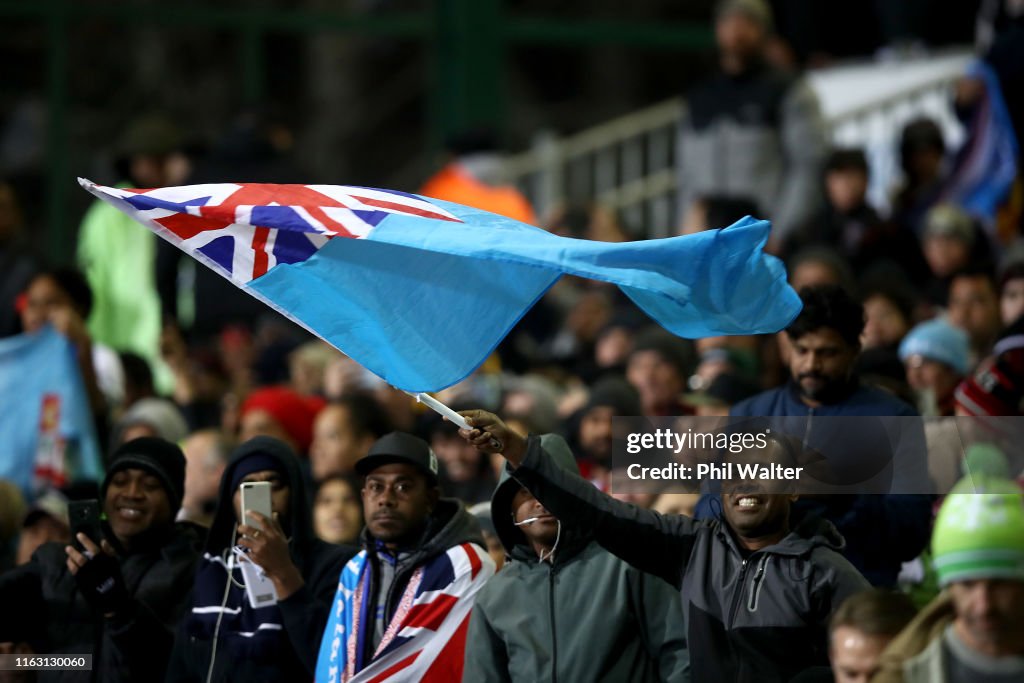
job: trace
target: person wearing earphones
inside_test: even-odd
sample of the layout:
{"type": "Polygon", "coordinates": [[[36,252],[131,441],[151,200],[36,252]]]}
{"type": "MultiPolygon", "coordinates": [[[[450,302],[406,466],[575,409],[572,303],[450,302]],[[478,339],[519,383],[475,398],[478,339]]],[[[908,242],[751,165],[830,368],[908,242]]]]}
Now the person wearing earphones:
{"type": "MultiPolygon", "coordinates": [[[[688,681],[688,660],[681,609],[676,590],[660,578],[636,570],[601,547],[585,529],[563,524],[505,469],[492,497],[491,513],[495,528],[511,560],[481,591],[474,606],[466,648],[465,681],[688,681]]],[[[560,469],[578,474],[578,467],[564,439],[554,434],[540,436],[541,445],[560,469]]]]}
{"type": "Polygon", "coordinates": [[[179,683],[308,681],[312,678],[317,644],[327,619],[339,568],[357,552],[355,547],[330,545],[314,537],[311,510],[297,456],[283,441],[260,435],[239,445],[222,475],[217,508],[195,578],[191,611],[180,624],[165,681],[179,683]],[[239,489],[243,482],[270,481],[273,519],[251,511],[252,520],[242,518],[239,489]],[[256,576],[240,567],[240,555],[245,555],[273,585],[277,600],[254,609],[246,590],[246,582],[256,576]]]}
{"type": "MultiPolygon", "coordinates": [[[[698,521],[682,514],[662,514],[616,500],[561,466],[536,434],[524,437],[511,430],[498,416],[481,410],[462,411],[471,428],[459,433],[483,452],[500,452],[507,462],[506,470],[566,526],[587,531],[603,547],[637,569],[660,577],[675,587],[683,610],[693,680],[735,683],[783,683],[811,666],[827,665],[827,628],[830,615],[846,597],[869,587],[863,576],[838,552],[844,541],[830,522],[812,517],[791,528],[789,509],[798,496],[782,487],[767,487],[764,482],[739,478],[722,481],[723,519],[698,521]]],[[[750,448],[729,457],[734,463],[799,465],[800,448],[788,439],[771,432],[764,448],[750,448]]],[[[569,655],[577,659],[596,658],[601,653],[587,641],[569,655]]],[[[751,424],[749,432],[765,431],[751,424]]]]}

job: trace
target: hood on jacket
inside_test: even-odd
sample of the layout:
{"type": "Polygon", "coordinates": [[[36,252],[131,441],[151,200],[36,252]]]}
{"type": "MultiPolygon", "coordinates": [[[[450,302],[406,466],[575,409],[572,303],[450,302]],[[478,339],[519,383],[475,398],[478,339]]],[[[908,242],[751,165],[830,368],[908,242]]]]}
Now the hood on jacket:
{"type": "MultiPolygon", "coordinates": [[[[506,467],[502,469],[500,478],[491,500],[491,516],[497,536],[510,556],[517,547],[527,548],[530,557],[537,558],[525,535],[513,522],[512,501],[522,486],[506,467]]],[[[541,446],[557,466],[566,471],[579,474],[578,465],[565,439],[555,434],[545,434],[540,437],[541,446]]],[[[563,531],[563,542],[566,535],[563,531]]]]}
{"type": "MultiPolygon", "coordinates": [[[[451,498],[440,498],[437,503],[418,542],[409,549],[412,555],[409,564],[413,566],[419,565],[457,545],[469,542],[486,548],[479,525],[474,516],[469,513],[461,501],[451,498]]],[[[369,552],[376,552],[376,540],[370,532],[368,527],[364,526],[360,536],[362,546],[369,552]]]]}
{"type": "Polygon", "coordinates": [[[288,445],[272,437],[257,436],[241,444],[235,451],[221,478],[216,512],[207,537],[205,551],[217,556],[231,544],[233,532],[238,524],[233,499],[235,491],[231,489],[234,474],[241,461],[253,455],[267,456],[278,462],[284,479],[290,490],[286,530],[290,536],[291,555],[301,572],[304,561],[314,545],[315,538],[313,533],[311,519],[311,506],[298,458],[288,445]]]}
{"type": "MultiPolygon", "coordinates": [[[[800,556],[810,553],[815,547],[824,547],[839,553],[846,545],[845,540],[836,528],[833,523],[815,514],[809,514],[792,527],[789,533],[777,543],[768,547],[772,553],[781,555],[800,556]]],[[[727,536],[730,543],[738,547],[738,542],[729,528],[727,523],[723,516],[718,532],[727,536]]]]}

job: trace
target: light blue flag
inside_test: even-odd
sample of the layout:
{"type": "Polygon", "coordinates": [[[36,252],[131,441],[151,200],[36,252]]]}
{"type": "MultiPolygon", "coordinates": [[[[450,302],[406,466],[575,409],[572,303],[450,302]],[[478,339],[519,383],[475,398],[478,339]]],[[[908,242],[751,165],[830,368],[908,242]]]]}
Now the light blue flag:
{"type": "Polygon", "coordinates": [[[101,459],[94,431],[89,403],[71,342],[48,326],[37,332],[0,339],[0,473],[0,479],[12,480],[31,501],[36,492],[49,486],[61,486],[76,480],[99,481],[102,477],[101,459]]]}
{"type": "Polygon", "coordinates": [[[99,186],[83,180],[83,187],[128,213],[168,240],[333,345],[394,386],[409,391],[437,391],[460,381],[478,367],[525,313],[565,273],[617,284],[646,314],[677,335],[693,338],[715,335],[769,333],[783,328],[800,312],[800,299],[788,284],[782,263],[762,251],[771,225],[747,217],[731,227],[688,236],[627,243],[607,243],[565,238],[507,218],[456,204],[393,191],[344,186],[228,184],[203,185],[136,191],[99,186]]]}

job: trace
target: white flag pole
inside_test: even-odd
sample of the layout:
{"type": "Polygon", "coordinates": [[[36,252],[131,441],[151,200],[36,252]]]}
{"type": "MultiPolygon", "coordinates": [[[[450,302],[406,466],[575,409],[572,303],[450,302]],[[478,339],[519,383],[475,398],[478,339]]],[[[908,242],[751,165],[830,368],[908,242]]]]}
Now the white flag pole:
{"type": "MultiPolygon", "coordinates": [[[[402,390],[406,393],[452,422],[462,429],[470,430],[475,429],[467,423],[464,417],[440,401],[426,393],[418,392],[411,392],[402,390]]],[[[492,439],[491,446],[500,451],[502,444],[496,439],[492,439]]]]}

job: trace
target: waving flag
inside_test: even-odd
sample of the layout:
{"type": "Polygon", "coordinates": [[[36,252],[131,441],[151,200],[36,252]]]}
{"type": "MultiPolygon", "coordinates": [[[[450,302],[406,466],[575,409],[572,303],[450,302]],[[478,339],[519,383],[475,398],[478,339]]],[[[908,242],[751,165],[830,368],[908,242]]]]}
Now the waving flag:
{"type": "Polygon", "coordinates": [[[476,369],[526,312],[562,275],[568,274],[615,283],[643,310],[673,333],[686,337],[774,332],[786,326],[800,310],[800,299],[787,283],[781,262],[761,252],[771,226],[749,217],[728,228],[688,236],[638,242],[607,243],[565,238],[513,220],[456,204],[394,191],[347,186],[238,184],[212,184],[144,190],[116,189],[79,179],[84,188],[121,210],[340,350],[394,386],[409,391],[436,391],[456,383],[476,369]]]}

